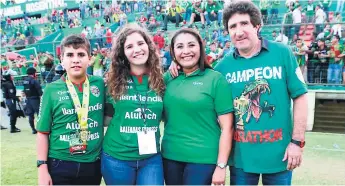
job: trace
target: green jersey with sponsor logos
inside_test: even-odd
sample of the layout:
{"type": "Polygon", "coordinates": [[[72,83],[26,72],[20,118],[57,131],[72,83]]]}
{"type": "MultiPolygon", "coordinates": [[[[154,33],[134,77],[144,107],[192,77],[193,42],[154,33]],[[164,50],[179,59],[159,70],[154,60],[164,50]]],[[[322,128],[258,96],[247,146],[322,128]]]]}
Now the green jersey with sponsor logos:
{"type": "MultiPolygon", "coordinates": [[[[72,134],[77,132],[80,128],[77,119],[77,114],[65,81],[64,75],[62,78],[46,86],[43,93],[37,125],[37,131],[44,133],[49,133],[49,148],[48,157],[53,158],[70,161],[83,162],[94,162],[99,158],[101,150],[103,138],[103,121],[105,94],[103,79],[95,76],[88,76],[90,87],[88,115],[88,135],[86,153],[71,155],[70,151],[70,141],[72,134]]],[[[81,104],[83,93],[82,89],[83,85],[74,85],[75,88],[81,104]]]]}
{"type": "Polygon", "coordinates": [[[107,95],[107,103],[111,103],[115,111],[106,133],[103,144],[103,149],[105,153],[117,159],[124,160],[139,160],[147,158],[155,154],[139,155],[138,138],[137,133],[146,130],[155,132],[156,148],[158,153],[160,150],[160,132],[159,127],[163,110],[163,102],[161,96],[157,95],[157,93],[149,88],[148,78],[147,74],[139,77],[133,76],[127,82],[126,93],[121,96],[119,100],[114,100],[111,95],[107,95]],[[142,116],[142,111],[145,110],[146,126],[144,124],[144,120],[142,116]]]}
{"type": "Polygon", "coordinates": [[[263,40],[261,52],[248,59],[241,57],[236,50],[228,55],[221,61],[218,64],[215,69],[223,74],[232,88],[232,92],[235,114],[235,131],[234,136],[235,144],[233,149],[234,153],[234,167],[243,169],[245,172],[256,173],[274,173],[286,170],[287,161],[282,162],[286,148],[290,142],[292,137],[293,127],[291,108],[291,100],[298,97],[308,92],[301,72],[295,57],[290,48],[279,43],[263,40]]]}
{"type": "MultiPolygon", "coordinates": [[[[162,151],[163,157],[169,159],[177,161],[192,163],[213,164],[217,163],[221,130],[217,120],[217,116],[229,113],[233,111],[231,91],[230,87],[223,76],[219,73],[211,69],[206,69],[203,71],[198,70],[187,76],[183,73],[176,78],[168,82],[164,98],[165,128],[162,143],[162,151]]],[[[165,73],[165,76],[170,75],[165,73]]]]}

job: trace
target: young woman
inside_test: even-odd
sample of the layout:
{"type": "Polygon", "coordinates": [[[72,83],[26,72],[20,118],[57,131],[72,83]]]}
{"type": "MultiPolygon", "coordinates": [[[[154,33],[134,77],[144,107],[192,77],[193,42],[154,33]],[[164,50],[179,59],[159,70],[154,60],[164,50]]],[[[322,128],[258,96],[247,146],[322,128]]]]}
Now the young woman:
{"type": "Polygon", "coordinates": [[[148,184],[153,185],[164,185],[162,158],[160,152],[160,134],[159,125],[161,120],[163,109],[162,95],[165,88],[158,54],[154,45],[148,34],[136,25],[128,25],[119,34],[113,49],[112,62],[108,76],[108,84],[109,94],[107,102],[111,103],[114,109],[114,114],[106,133],[103,145],[102,164],[102,173],[106,184],[111,185],[144,185],[148,184]]]}
{"type": "Polygon", "coordinates": [[[200,35],[191,29],[181,29],[172,37],[170,52],[175,63],[181,67],[182,71],[178,77],[167,82],[164,98],[165,128],[162,144],[162,149],[165,183],[168,185],[209,185],[212,183],[218,185],[225,184],[226,171],[226,167],[231,148],[232,140],[233,105],[231,91],[229,86],[225,78],[220,73],[213,71],[206,61],[205,50],[200,35]]]}

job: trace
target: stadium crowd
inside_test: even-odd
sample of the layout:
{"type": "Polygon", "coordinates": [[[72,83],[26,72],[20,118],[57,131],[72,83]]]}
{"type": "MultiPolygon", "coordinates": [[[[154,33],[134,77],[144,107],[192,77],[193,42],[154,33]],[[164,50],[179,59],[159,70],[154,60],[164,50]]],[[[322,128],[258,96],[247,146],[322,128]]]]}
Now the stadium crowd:
{"type": "MultiPolygon", "coordinates": [[[[111,46],[116,36],[116,31],[112,31],[106,24],[116,24],[120,28],[128,22],[127,15],[134,14],[137,23],[151,32],[158,49],[165,71],[169,66],[172,60],[168,47],[170,42],[169,35],[175,30],[181,27],[193,28],[203,36],[207,57],[212,68],[225,56],[233,50],[228,31],[222,27],[222,8],[227,1],[223,0],[219,1],[211,0],[204,1],[200,0],[162,1],[116,1],[112,2],[106,1],[97,4],[91,0],[87,1],[80,1],[79,9],[75,10],[62,9],[58,10],[54,9],[40,18],[32,17],[24,12],[23,18],[11,20],[2,16],[2,29],[0,33],[2,47],[6,47],[10,50],[11,45],[15,49],[21,49],[60,29],[82,27],[81,35],[95,41],[98,45],[92,49],[93,53],[92,65],[89,69],[88,73],[102,76],[108,70],[110,61],[109,56],[111,46]],[[39,23],[46,24],[41,30],[41,36],[34,36],[34,26],[39,23]],[[97,18],[93,28],[85,24],[90,17],[97,18]],[[175,28],[168,27],[169,22],[175,23],[175,28]]],[[[345,51],[344,44],[344,31],[345,26],[342,15],[344,3],[339,1],[335,10],[331,9],[331,1],[307,0],[309,1],[289,0],[285,1],[286,12],[281,12],[281,0],[261,0],[255,1],[263,16],[263,29],[272,28],[271,35],[262,35],[266,38],[289,45],[297,58],[306,81],[312,83],[345,84],[344,58],[345,51]]],[[[25,75],[25,69],[32,66],[36,67],[38,72],[42,72],[43,79],[49,83],[51,78],[46,79],[47,74],[53,74],[47,77],[53,77],[54,73],[55,66],[59,64],[59,53],[55,54],[42,53],[35,57],[31,56],[29,60],[24,56],[17,56],[13,58],[7,58],[4,52],[1,56],[1,66],[3,70],[11,69],[12,75],[25,75]]]]}

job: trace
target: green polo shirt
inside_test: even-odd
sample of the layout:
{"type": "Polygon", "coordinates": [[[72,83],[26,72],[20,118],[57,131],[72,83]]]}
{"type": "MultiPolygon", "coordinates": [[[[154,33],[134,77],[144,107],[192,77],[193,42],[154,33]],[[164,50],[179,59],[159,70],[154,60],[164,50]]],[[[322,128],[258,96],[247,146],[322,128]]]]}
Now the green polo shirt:
{"type": "Polygon", "coordinates": [[[276,173],[286,170],[287,161],[282,161],[286,149],[292,137],[293,125],[291,107],[291,100],[308,92],[301,72],[294,55],[289,47],[282,44],[266,40],[262,40],[262,50],[256,55],[247,59],[240,56],[237,50],[223,58],[214,69],[224,75],[231,86],[235,113],[235,129],[234,138],[235,142],[233,150],[234,156],[234,166],[250,173],[276,173]]]}
{"type": "MultiPolygon", "coordinates": [[[[233,111],[231,90],[224,77],[219,73],[211,69],[205,69],[205,71],[198,70],[190,75],[187,76],[183,73],[174,79],[166,83],[166,91],[164,97],[164,102],[165,126],[164,135],[162,141],[162,151],[163,157],[172,160],[191,163],[216,164],[217,162],[221,130],[217,120],[218,116],[229,113],[233,111]]],[[[169,77],[169,74],[164,75],[169,77]]]]}
{"type": "MultiPolygon", "coordinates": [[[[102,78],[94,76],[89,76],[90,92],[88,115],[88,129],[89,133],[88,136],[86,154],[79,154],[71,155],[69,150],[70,146],[70,134],[80,129],[77,119],[77,114],[65,81],[64,75],[62,78],[47,85],[44,91],[41,102],[39,116],[37,122],[37,131],[44,133],[49,133],[49,144],[48,157],[69,161],[82,162],[94,162],[99,158],[102,146],[103,136],[104,90],[104,82],[102,78]]],[[[78,86],[74,85],[75,88],[81,104],[82,103],[83,91],[78,89],[78,86]]]]}
{"type": "Polygon", "coordinates": [[[163,104],[162,97],[160,96],[154,91],[149,88],[148,75],[143,75],[141,84],[136,76],[132,76],[134,83],[129,77],[126,93],[120,97],[120,100],[115,100],[108,94],[106,102],[112,104],[115,112],[106,132],[103,145],[104,152],[117,159],[128,161],[139,160],[153,156],[155,154],[144,155],[140,155],[139,152],[137,132],[143,131],[144,127],[144,121],[141,115],[141,107],[144,108],[146,98],[147,100],[147,104],[145,112],[146,120],[146,130],[155,132],[157,152],[160,152],[160,131],[159,126],[161,121],[163,109],[163,104]],[[138,91],[135,91],[135,86],[138,91]],[[141,102],[142,107],[140,105],[141,102]]]}

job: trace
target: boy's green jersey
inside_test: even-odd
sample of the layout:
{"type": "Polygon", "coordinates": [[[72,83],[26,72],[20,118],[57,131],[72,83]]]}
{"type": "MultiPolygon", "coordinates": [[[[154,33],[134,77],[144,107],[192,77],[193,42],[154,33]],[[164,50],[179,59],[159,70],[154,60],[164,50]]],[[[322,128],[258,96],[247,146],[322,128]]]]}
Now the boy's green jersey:
{"type": "MultiPolygon", "coordinates": [[[[81,154],[71,155],[70,150],[70,144],[74,134],[79,133],[80,127],[77,118],[78,118],[75,107],[65,81],[65,77],[63,75],[62,78],[47,85],[44,91],[40,105],[40,111],[37,123],[37,131],[49,134],[49,142],[48,157],[62,160],[80,162],[93,162],[99,159],[102,145],[103,137],[104,101],[105,103],[104,87],[104,83],[103,79],[95,76],[88,76],[90,88],[88,114],[88,127],[87,148],[85,153],[81,154]]],[[[83,85],[75,85],[74,88],[75,88],[81,104],[83,97],[83,85]]]]}

